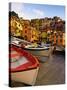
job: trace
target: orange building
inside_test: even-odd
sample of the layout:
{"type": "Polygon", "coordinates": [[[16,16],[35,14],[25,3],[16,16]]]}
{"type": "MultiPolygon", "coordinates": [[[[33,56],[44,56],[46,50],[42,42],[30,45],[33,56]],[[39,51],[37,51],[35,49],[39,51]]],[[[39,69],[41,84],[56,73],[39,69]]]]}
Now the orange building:
{"type": "Polygon", "coordinates": [[[65,46],[65,33],[63,33],[62,38],[62,45],[65,46]]]}
{"type": "Polygon", "coordinates": [[[26,41],[27,40],[30,41],[31,37],[31,29],[29,26],[25,28],[24,26],[22,35],[26,41]]]}
{"type": "Polygon", "coordinates": [[[60,35],[58,35],[57,40],[57,45],[62,45],[62,39],[60,35]]]}
{"type": "Polygon", "coordinates": [[[28,27],[24,27],[22,35],[23,36],[25,40],[32,42],[36,40],[38,40],[39,34],[39,32],[34,28],[30,26],[26,26],[28,27]]]}
{"type": "Polygon", "coordinates": [[[60,46],[65,46],[65,33],[62,32],[58,33],[58,31],[55,35],[54,32],[52,36],[50,34],[50,39],[48,39],[53,41],[54,42],[52,43],[60,46]],[[52,38],[52,39],[51,40],[51,38],[52,38]]]}

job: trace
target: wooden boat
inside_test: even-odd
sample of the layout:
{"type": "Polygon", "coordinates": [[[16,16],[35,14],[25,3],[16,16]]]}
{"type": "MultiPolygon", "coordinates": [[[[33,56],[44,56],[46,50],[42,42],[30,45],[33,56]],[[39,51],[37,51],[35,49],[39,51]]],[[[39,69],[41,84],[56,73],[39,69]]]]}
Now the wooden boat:
{"type": "Polygon", "coordinates": [[[43,62],[42,61],[44,62],[50,59],[52,59],[52,55],[53,47],[49,44],[44,44],[44,46],[42,45],[38,45],[38,47],[33,47],[33,44],[24,40],[19,39],[15,37],[12,37],[11,43],[14,45],[15,45],[22,48],[22,49],[27,51],[33,55],[39,58],[39,61],[43,62]],[[46,59],[44,60],[40,59],[40,57],[44,57],[46,59]],[[18,43],[17,44],[17,42],[18,42],[18,43]],[[21,42],[21,43],[20,44],[20,42],[21,42]]]}
{"type": "Polygon", "coordinates": [[[33,55],[37,57],[39,61],[44,63],[44,62],[52,59],[52,51],[53,51],[52,47],[48,48],[47,47],[45,48],[24,48],[24,50],[26,50],[33,55]]]}
{"type": "Polygon", "coordinates": [[[38,72],[39,67],[39,63],[37,58],[31,54],[27,52],[26,51],[21,49],[22,48],[17,47],[14,45],[10,45],[10,50],[9,54],[10,60],[10,65],[9,70],[11,75],[9,76],[11,76],[11,80],[12,80],[25,83],[25,84],[34,85],[35,83],[38,72]]]}

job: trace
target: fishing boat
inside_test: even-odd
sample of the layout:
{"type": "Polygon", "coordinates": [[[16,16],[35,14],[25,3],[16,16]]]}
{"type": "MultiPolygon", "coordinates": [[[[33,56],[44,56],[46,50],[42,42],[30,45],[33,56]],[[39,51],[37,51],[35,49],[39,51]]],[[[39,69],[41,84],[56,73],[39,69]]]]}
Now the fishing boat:
{"type": "Polygon", "coordinates": [[[25,84],[34,85],[36,81],[37,76],[39,67],[39,63],[37,58],[28,52],[24,50],[23,50],[20,48],[14,45],[10,45],[9,50],[10,48],[9,56],[10,60],[10,64],[9,68],[11,80],[12,80],[25,83],[25,84]]]}
{"type": "Polygon", "coordinates": [[[42,60],[42,59],[39,59],[39,61],[43,62],[42,61],[45,62],[46,60],[52,59],[52,51],[53,51],[53,47],[50,44],[45,44],[45,45],[36,45],[36,46],[33,44],[27,41],[29,41],[22,40],[15,37],[12,37],[11,44],[15,45],[22,48],[24,50],[28,51],[30,53],[33,55],[39,58],[39,57],[44,57],[46,59],[42,60]],[[36,47],[37,46],[37,47],[36,47]]]}
{"type": "Polygon", "coordinates": [[[40,45],[36,45],[36,47],[33,43],[23,40],[22,40],[12,36],[11,38],[11,42],[10,43],[17,46],[27,50],[36,50],[34,51],[40,50],[40,51],[44,50],[48,50],[50,48],[50,44],[48,47],[48,44],[43,45],[45,46],[40,45]]]}

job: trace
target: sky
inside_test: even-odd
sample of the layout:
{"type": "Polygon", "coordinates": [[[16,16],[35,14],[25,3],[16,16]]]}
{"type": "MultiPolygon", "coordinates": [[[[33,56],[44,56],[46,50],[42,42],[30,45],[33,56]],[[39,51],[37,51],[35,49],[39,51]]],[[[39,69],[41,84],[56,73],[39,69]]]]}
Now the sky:
{"type": "MultiPolygon", "coordinates": [[[[14,12],[18,13],[19,17],[23,17],[24,19],[28,19],[41,18],[49,17],[50,19],[50,17],[53,18],[55,16],[57,16],[64,20],[65,20],[65,6],[57,5],[53,5],[41,4],[37,4],[23,3],[14,2],[12,3],[11,4],[11,8],[8,9],[11,11],[16,11],[14,12]]],[[[9,5],[10,5],[10,4],[9,3],[9,5]]]]}

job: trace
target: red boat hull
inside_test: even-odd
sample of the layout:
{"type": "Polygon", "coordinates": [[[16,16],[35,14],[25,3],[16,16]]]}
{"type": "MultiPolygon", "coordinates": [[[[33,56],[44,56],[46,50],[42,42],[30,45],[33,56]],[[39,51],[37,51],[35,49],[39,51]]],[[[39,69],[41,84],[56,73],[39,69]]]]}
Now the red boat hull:
{"type": "Polygon", "coordinates": [[[21,48],[19,48],[13,45],[10,46],[10,52],[9,52],[9,57],[11,61],[11,58],[12,58],[18,54],[11,55],[11,53],[13,49],[14,51],[18,52],[18,53],[20,56],[23,56],[27,58],[28,62],[24,64],[22,64],[16,68],[11,68],[11,62],[10,62],[10,70],[11,72],[24,71],[25,70],[33,69],[39,66],[39,62],[38,62],[38,59],[34,56],[26,51],[21,49],[21,48]],[[12,56],[13,56],[13,57],[12,56]]]}

